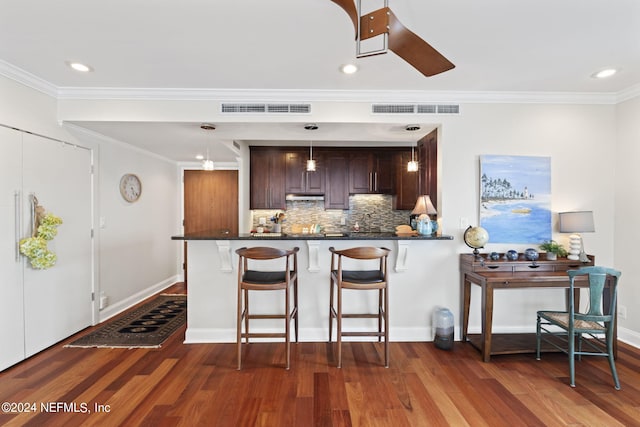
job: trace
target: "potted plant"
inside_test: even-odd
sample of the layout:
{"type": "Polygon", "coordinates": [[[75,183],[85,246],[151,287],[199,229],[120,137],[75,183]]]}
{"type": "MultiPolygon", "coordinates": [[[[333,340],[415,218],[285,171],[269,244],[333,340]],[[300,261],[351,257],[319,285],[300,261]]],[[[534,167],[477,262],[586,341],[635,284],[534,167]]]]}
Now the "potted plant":
{"type": "Polygon", "coordinates": [[[560,244],[553,240],[549,240],[542,243],[539,247],[542,250],[546,252],[546,260],[555,260],[559,257],[566,257],[568,254],[567,250],[560,244]]]}

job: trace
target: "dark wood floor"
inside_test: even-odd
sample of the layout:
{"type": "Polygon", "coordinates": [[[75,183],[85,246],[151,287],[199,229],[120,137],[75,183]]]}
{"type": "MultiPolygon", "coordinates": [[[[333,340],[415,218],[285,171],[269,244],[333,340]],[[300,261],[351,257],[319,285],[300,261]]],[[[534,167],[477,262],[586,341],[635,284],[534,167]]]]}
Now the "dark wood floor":
{"type": "Polygon", "coordinates": [[[533,355],[499,356],[484,364],[478,352],[468,344],[456,343],[452,351],[439,350],[431,343],[391,343],[391,368],[382,367],[383,348],[377,343],[350,343],[345,345],[342,370],[335,368],[334,351],[328,343],[302,343],[293,345],[291,370],[284,370],[284,345],[280,343],[251,343],[244,354],[244,370],[236,371],[235,344],[181,344],[185,334],[183,329],[171,337],[160,349],[98,349],[64,348],[65,341],[0,374],[0,402],[14,402],[36,411],[18,415],[0,411],[0,425],[55,426],[138,426],[199,426],[446,426],[640,426],[640,350],[621,343],[617,365],[622,385],[621,392],[614,389],[606,359],[585,358],[577,364],[577,388],[568,387],[568,362],[561,354],[545,354],[540,362],[533,355]],[[44,413],[41,404],[60,410],[56,413],[44,413]],[[95,412],[96,405],[102,405],[103,412],[95,412]],[[84,413],[84,403],[92,413],[84,413]]]}

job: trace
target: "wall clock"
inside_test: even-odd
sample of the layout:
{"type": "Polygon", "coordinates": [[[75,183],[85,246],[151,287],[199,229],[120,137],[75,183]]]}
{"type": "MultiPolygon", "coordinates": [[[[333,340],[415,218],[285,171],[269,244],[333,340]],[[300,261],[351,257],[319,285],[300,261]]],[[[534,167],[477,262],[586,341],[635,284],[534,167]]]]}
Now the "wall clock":
{"type": "Polygon", "coordinates": [[[141,182],[138,176],[134,174],[124,174],[120,181],[120,192],[123,198],[128,202],[132,203],[138,200],[141,194],[142,187],[141,182]]]}

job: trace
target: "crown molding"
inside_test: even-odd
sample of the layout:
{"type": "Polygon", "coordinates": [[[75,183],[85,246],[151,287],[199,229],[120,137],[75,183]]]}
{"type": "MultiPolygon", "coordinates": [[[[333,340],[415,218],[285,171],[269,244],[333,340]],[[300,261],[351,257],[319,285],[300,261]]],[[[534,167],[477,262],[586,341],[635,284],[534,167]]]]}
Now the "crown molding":
{"type": "Polygon", "coordinates": [[[52,97],[57,98],[58,96],[58,88],[52,84],[38,77],[0,59],[0,75],[8,78],[52,97]]]}
{"type": "Polygon", "coordinates": [[[61,100],[151,100],[162,101],[215,100],[229,102],[245,101],[260,102],[319,102],[324,101],[331,102],[422,103],[525,103],[540,104],[544,103],[557,104],[616,104],[640,95],[640,84],[619,92],[598,93],[594,92],[530,92],[450,91],[347,90],[240,89],[172,88],[126,88],[80,87],[58,87],[5,61],[0,60],[0,74],[34,89],[61,100]]]}

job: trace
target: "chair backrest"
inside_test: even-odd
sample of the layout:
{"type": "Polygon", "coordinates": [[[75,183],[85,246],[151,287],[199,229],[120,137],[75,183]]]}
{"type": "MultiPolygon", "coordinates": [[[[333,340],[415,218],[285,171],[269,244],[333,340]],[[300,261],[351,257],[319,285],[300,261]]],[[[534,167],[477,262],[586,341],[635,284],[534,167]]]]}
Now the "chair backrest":
{"type": "Polygon", "coordinates": [[[331,269],[334,270],[342,270],[342,257],[345,257],[360,260],[373,260],[378,259],[380,260],[379,269],[384,275],[386,278],[387,270],[387,261],[388,255],[391,251],[389,249],[382,247],[357,247],[341,250],[337,250],[333,247],[328,248],[332,252],[331,269]]]}
{"type": "Polygon", "coordinates": [[[250,247],[252,248],[243,247],[234,251],[240,256],[239,261],[239,272],[248,270],[248,260],[256,260],[263,261],[286,257],[284,270],[292,270],[297,271],[297,254],[300,248],[296,247],[290,250],[281,249],[272,247],[250,247]]]}
{"type": "Polygon", "coordinates": [[[573,295],[575,278],[578,276],[588,275],[589,287],[589,305],[587,313],[576,313],[577,308],[574,307],[573,298],[569,300],[570,310],[570,314],[574,315],[584,320],[588,320],[600,322],[610,322],[615,314],[618,281],[621,275],[621,272],[611,268],[596,266],[590,266],[574,270],[568,270],[567,273],[570,278],[570,287],[573,295]],[[609,284],[609,299],[608,315],[603,315],[603,298],[607,283],[609,284]]]}

